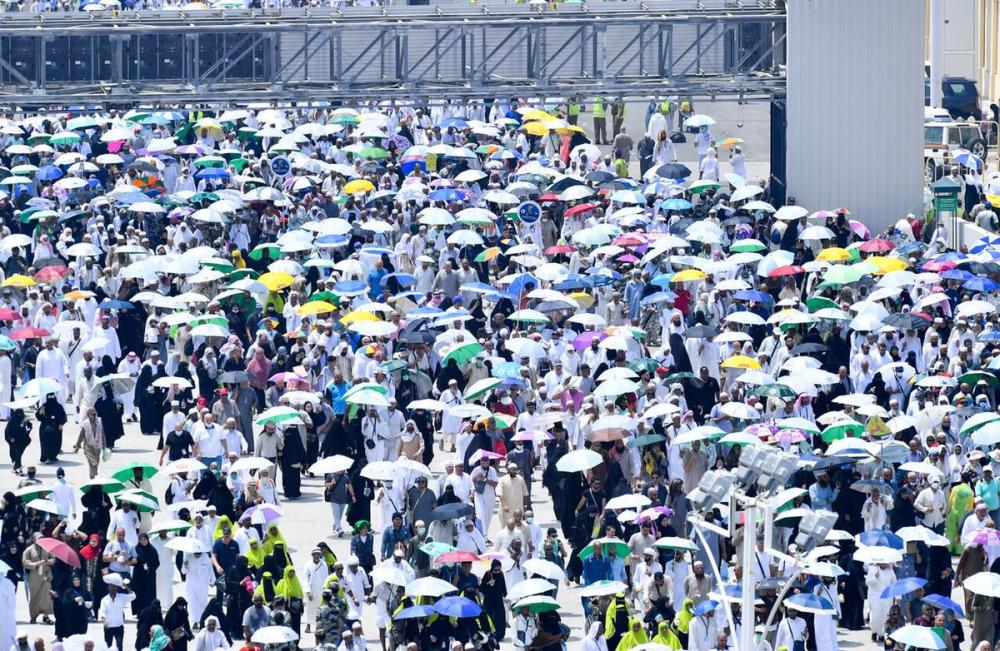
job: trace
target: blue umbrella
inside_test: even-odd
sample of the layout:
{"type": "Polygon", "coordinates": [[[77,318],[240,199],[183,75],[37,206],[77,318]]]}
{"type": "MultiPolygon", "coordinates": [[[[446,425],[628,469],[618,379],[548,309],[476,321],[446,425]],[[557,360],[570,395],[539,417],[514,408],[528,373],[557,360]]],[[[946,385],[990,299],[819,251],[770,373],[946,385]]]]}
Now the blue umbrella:
{"type": "Polygon", "coordinates": [[[1000,238],[990,238],[989,236],[985,236],[976,241],[979,243],[969,249],[971,253],[976,254],[995,246],[1000,245],[1000,238]]]}
{"type": "Polygon", "coordinates": [[[142,192],[136,191],[120,195],[116,197],[116,203],[120,205],[129,205],[141,201],[148,201],[149,197],[142,192]]]}
{"type": "Polygon", "coordinates": [[[198,171],[194,176],[200,179],[228,179],[230,175],[226,170],[219,168],[205,168],[198,171]]]}
{"type": "Polygon", "coordinates": [[[963,288],[971,291],[986,292],[992,292],[1000,289],[1000,285],[994,281],[987,278],[975,277],[964,282],[962,286],[963,288]]]}
{"type": "Polygon", "coordinates": [[[786,605],[801,612],[816,614],[837,614],[834,606],[828,601],[814,594],[806,593],[798,593],[786,599],[786,605]]]}
{"type": "Polygon", "coordinates": [[[890,547],[894,549],[904,549],[905,545],[903,539],[899,536],[891,532],[876,530],[864,532],[860,534],[860,542],[865,545],[890,547]]]}
{"type": "Polygon", "coordinates": [[[975,275],[967,271],[960,269],[953,269],[942,272],[940,276],[944,279],[953,280],[959,280],[966,281],[975,278],[975,275]]]}
{"type": "Polygon", "coordinates": [[[926,585],[927,580],[914,577],[910,577],[898,580],[889,586],[881,593],[880,597],[884,599],[899,597],[909,594],[926,585]]]}
{"type": "Polygon", "coordinates": [[[467,598],[459,596],[451,596],[440,599],[432,608],[438,613],[450,617],[476,617],[482,612],[482,608],[475,602],[467,598]]]}
{"type": "Polygon", "coordinates": [[[436,614],[436,612],[433,607],[424,605],[419,605],[406,608],[402,610],[393,617],[394,620],[417,619],[427,617],[436,614]]]}
{"type": "Polygon", "coordinates": [[[492,376],[497,378],[512,379],[520,379],[520,364],[516,362],[504,362],[493,366],[492,372],[492,376]]]}
{"type": "Polygon", "coordinates": [[[978,170],[983,162],[971,152],[966,150],[954,151],[952,160],[963,166],[978,170]]]}
{"type": "Polygon", "coordinates": [[[688,201],[680,198],[671,198],[661,202],[658,208],[659,210],[676,211],[687,210],[692,208],[692,204],[688,201]]]}
{"type": "Polygon", "coordinates": [[[16,343],[7,336],[5,335],[0,335],[0,350],[15,350],[17,347],[16,343]]]}
{"type": "Polygon", "coordinates": [[[492,294],[498,291],[498,289],[492,285],[481,282],[471,282],[469,283],[465,283],[459,287],[460,291],[465,291],[484,294],[492,294]]]}
{"type": "Polygon", "coordinates": [[[431,192],[428,197],[431,201],[443,201],[447,202],[458,201],[462,201],[466,199],[466,195],[462,192],[453,188],[443,188],[431,192]]]}
{"type": "Polygon", "coordinates": [[[694,614],[697,616],[701,616],[717,609],[719,605],[718,601],[706,599],[697,605],[694,610],[694,614]]]}
{"type": "Polygon", "coordinates": [[[126,310],[133,309],[134,305],[130,302],[118,300],[103,300],[98,306],[99,309],[113,309],[126,310]]]}
{"type": "Polygon", "coordinates": [[[519,297],[524,292],[539,288],[542,285],[538,278],[528,273],[524,273],[517,276],[513,279],[508,288],[508,292],[513,295],[519,297]],[[530,283],[530,289],[527,288],[530,283]]]}
{"type": "Polygon", "coordinates": [[[429,306],[424,306],[406,313],[408,318],[416,317],[427,318],[443,313],[442,309],[429,306]]]}
{"type": "Polygon", "coordinates": [[[336,284],[332,290],[336,293],[345,295],[360,294],[368,292],[368,286],[366,282],[359,280],[350,280],[348,281],[342,281],[336,284]]]}
{"type": "Polygon", "coordinates": [[[407,287],[411,285],[415,282],[415,276],[401,272],[394,272],[385,276],[380,280],[380,284],[384,287],[390,279],[395,279],[398,284],[402,287],[407,287]]]}
{"type": "Polygon", "coordinates": [[[437,125],[441,128],[451,128],[464,129],[469,127],[468,123],[463,119],[455,117],[451,117],[445,119],[437,125]]]}
{"type": "Polygon", "coordinates": [[[43,181],[50,181],[59,179],[63,176],[63,172],[56,165],[47,165],[38,170],[36,174],[36,179],[43,181]]]}
{"type": "Polygon", "coordinates": [[[589,280],[578,274],[570,274],[564,279],[553,286],[557,291],[572,291],[584,289],[590,286],[589,284],[589,280]]]}
{"type": "Polygon", "coordinates": [[[652,278],[649,282],[653,285],[660,287],[668,287],[674,274],[672,273],[664,273],[656,276],[652,278]]]}
{"type": "Polygon", "coordinates": [[[1000,342],[1000,331],[989,330],[991,331],[984,331],[978,335],[978,340],[986,342],[1000,342]]]}
{"type": "Polygon", "coordinates": [[[349,242],[349,238],[345,235],[329,234],[324,234],[317,237],[315,241],[316,244],[320,244],[334,246],[344,246],[349,242]]]}
{"type": "Polygon", "coordinates": [[[734,293],[733,297],[738,300],[742,300],[755,302],[768,303],[772,302],[772,297],[768,294],[764,292],[756,290],[751,290],[742,290],[734,293]]]}
{"type": "Polygon", "coordinates": [[[649,295],[641,299],[640,304],[644,306],[648,305],[652,305],[663,302],[674,300],[678,297],[673,291],[661,291],[649,295]]]}
{"type": "Polygon", "coordinates": [[[942,610],[946,610],[951,609],[958,617],[965,617],[963,606],[947,597],[937,594],[931,594],[923,596],[922,601],[942,610]]]}

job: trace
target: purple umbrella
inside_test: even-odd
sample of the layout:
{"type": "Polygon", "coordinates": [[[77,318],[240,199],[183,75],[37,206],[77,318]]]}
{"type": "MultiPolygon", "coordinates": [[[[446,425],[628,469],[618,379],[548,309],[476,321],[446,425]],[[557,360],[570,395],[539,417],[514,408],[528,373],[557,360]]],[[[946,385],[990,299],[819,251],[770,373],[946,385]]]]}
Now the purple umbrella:
{"type": "Polygon", "coordinates": [[[578,351],[582,351],[588,348],[593,340],[601,341],[609,335],[601,331],[589,331],[577,336],[573,341],[573,345],[578,351]]]}

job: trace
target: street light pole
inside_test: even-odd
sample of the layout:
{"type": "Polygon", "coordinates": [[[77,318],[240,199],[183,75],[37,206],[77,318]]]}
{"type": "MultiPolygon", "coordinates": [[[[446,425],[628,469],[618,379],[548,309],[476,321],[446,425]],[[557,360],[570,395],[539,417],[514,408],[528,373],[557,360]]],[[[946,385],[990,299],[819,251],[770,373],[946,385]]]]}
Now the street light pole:
{"type": "MultiPolygon", "coordinates": [[[[709,545],[703,529],[707,529],[711,530],[715,533],[728,536],[723,530],[699,519],[689,514],[688,518],[692,525],[692,527],[708,557],[710,564],[710,568],[715,578],[718,587],[723,597],[723,603],[719,605],[724,610],[730,629],[734,635],[736,630],[735,621],[729,608],[725,602],[725,597],[724,584],[718,562],[709,545]]],[[[743,651],[743,649],[738,647],[736,651],[743,651]]]]}
{"type": "MultiPolygon", "coordinates": [[[[740,634],[739,651],[756,651],[754,636],[754,628],[755,615],[754,604],[756,592],[752,569],[751,560],[755,555],[757,534],[757,524],[756,519],[757,509],[755,504],[750,498],[746,498],[744,526],[742,592],[741,615],[742,628],[740,634]]],[[[734,637],[737,632],[734,627],[733,632],[734,637]]]]}

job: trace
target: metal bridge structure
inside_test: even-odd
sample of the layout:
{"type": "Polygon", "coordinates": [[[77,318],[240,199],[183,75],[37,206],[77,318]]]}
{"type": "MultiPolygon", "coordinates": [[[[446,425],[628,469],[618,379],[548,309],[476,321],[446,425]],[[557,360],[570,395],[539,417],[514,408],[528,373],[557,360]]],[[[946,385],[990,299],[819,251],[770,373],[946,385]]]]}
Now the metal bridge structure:
{"type": "Polygon", "coordinates": [[[768,101],[785,94],[786,13],[781,0],[623,0],[619,2],[540,4],[467,4],[296,9],[188,9],[138,12],[0,13],[0,106],[41,108],[80,105],[231,105],[251,103],[327,102],[518,97],[670,96],[768,101]]]}

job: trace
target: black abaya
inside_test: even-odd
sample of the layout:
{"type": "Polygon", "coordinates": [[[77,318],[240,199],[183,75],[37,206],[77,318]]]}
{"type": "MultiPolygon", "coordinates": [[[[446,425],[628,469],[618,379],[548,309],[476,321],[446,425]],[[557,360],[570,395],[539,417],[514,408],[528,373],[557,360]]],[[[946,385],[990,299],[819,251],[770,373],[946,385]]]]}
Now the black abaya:
{"type": "Polygon", "coordinates": [[[56,636],[60,639],[74,635],[86,633],[90,611],[87,607],[87,602],[92,602],[92,596],[82,585],[78,587],[70,587],[59,596],[60,606],[56,624],[56,636]]]}
{"type": "Polygon", "coordinates": [[[305,463],[306,455],[301,439],[296,429],[289,429],[284,436],[284,446],[280,457],[283,494],[285,498],[293,499],[301,496],[301,466],[305,463]]]}
{"type": "Polygon", "coordinates": [[[136,644],[136,651],[142,651],[149,646],[150,638],[151,640],[150,629],[156,625],[163,626],[163,620],[162,607],[158,599],[154,599],[144,610],[142,610],[137,617],[136,644]]]}
{"type": "Polygon", "coordinates": [[[116,441],[124,436],[124,430],[122,422],[122,414],[117,404],[113,399],[109,397],[103,392],[94,405],[98,416],[100,417],[102,426],[105,434],[107,446],[113,448],[116,441]]]}
{"type": "Polygon", "coordinates": [[[62,439],[62,429],[67,421],[66,413],[63,407],[54,394],[49,394],[44,404],[37,412],[36,416],[40,423],[40,445],[41,449],[40,460],[43,463],[56,461],[61,449],[62,439]]]}
{"type": "Polygon", "coordinates": [[[130,588],[135,593],[135,598],[132,603],[132,612],[137,616],[143,612],[156,597],[156,573],[160,563],[156,549],[150,543],[142,544],[141,539],[139,544],[135,547],[137,557],[132,576],[130,588]]]}

